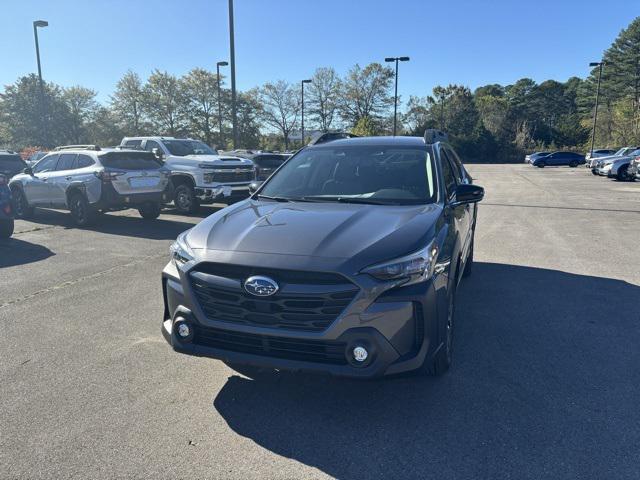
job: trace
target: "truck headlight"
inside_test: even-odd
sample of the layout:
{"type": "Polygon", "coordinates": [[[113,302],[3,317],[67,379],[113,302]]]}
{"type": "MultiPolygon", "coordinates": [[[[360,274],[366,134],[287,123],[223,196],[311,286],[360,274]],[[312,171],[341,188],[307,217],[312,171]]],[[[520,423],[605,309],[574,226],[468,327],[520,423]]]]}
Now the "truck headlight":
{"type": "Polygon", "coordinates": [[[407,279],[406,284],[419,282],[428,280],[433,275],[438,256],[438,248],[434,240],[428,246],[421,250],[412,254],[386,262],[378,264],[365,268],[362,272],[370,275],[379,280],[390,280],[407,279]]]}
{"type": "Polygon", "coordinates": [[[178,267],[182,266],[190,261],[194,260],[194,255],[186,240],[186,236],[188,232],[186,231],[179,235],[174,243],[170,247],[171,261],[178,267]]]}

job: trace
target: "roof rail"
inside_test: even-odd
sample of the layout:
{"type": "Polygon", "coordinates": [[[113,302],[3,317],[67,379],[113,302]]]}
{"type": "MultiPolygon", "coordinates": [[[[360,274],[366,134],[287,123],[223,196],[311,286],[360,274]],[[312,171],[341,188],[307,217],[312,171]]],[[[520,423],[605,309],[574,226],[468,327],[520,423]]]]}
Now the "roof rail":
{"type": "Polygon", "coordinates": [[[54,151],[69,150],[77,149],[88,150],[99,151],[101,150],[99,146],[95,145],[66,145],[64,146],[59,146],[54,149],[54,151]]]}
{"type": "Polygon", "coordinates": [[[429,144],[433,144],[441,141],[448,142],[448,135],[440,130],[434,129],[426,129],[424,135],[424,139],[425,143],[429,144]]]}
{"type": "Polygon", "coordinates": [[[346,132],[326,132],[310,142],[309,141],[309,145],[314,145],[326,143],[337,140],[342,139],[355,138],[359,136],[346,132]]]}

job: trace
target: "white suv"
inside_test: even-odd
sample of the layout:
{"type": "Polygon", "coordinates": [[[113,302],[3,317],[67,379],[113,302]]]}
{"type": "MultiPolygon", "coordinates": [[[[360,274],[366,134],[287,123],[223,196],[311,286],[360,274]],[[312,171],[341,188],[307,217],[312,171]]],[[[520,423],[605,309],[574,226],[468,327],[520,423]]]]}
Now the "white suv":
{"type": "Polygon", "coordinates": [[[128,208],[136,208],[144,219],[156,219],[160,214],[162,196],[168,183],[169,172],[151,153],[141,151],[122,149],[101,149],[97,146],[78,145],[58,148],[45,156],[33,167],[27,167],[24,172],[13,177],[10,182],[16,216],[27,219],[33,213],[34,207],[68,208],[79,227],[93,222],[98,211],[120,210],[128,208]]]}
{"type": "Polygon", "coordinates": [[[181,213],[194,213],[200,204],[219,202],[230,204],[249,196],[249,186],[255,179],[255,166],[251,160],[231,156],[219,155],[207,145],[199,141],[191,139],[178,139],[171,137],[125,137],[121,142],[121,146],[154,152],[157,156],[171,172],[169,190],[165,200],[174,202],[176,209],[181,213]]]}

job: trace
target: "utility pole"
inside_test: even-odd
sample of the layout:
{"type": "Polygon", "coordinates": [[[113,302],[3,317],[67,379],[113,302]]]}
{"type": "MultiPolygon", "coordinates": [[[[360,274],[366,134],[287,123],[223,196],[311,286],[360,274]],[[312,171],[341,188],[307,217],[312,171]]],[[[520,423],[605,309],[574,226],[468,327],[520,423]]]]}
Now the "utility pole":
{"type": "Polygon", "coordinates": [[[233,141],[233,146],[234,150],[238,148],[237,114],[236,107],[236,87],[235,64],[234,26],[233,0],[229,0],[228,4],[229,6],[229,23],[230,45],[230,53],[231,81],[232,123],[233,141]]]}
{"type": "Polygon", "coordinates": [[[591,62],[588,66],[594,67],[598,66],[599,70],[597,86],[595,106],[593,126],[591,143],[590,156],[593,157],[594,144],[596,131],[597,118],[599,98],[599,94],[601,81],[602,71],[604,62],[591,62]]]}
{"type": "Polygon", "coordinates": [[[310,79],[306,79],[301,81],[301,138],[302,146],[304,146],[305,139],[304,118],[304,87],[305,83],[310,83],[313,81],[310,79]]]}
{"type": "Polygon", "coordinates": [[[393,132],[393,136],[396,136],[397,132],[397,110],[398,88],[398,61],[408,61],[411,59],[408,57],[386,57],[384,62],[395,62],[395,83],[394,106],[394,119],[393,132]]]}
{"type": "Polygon", "coordinates": [[[37,20],[33,22],[36,53],[39,82],[41,127],[43,135],[44,144],[48,143],[48,127],[46,119],[46,114],[44,89],[41,66],[38,35],[37,29],[40,27],[47,27],[49,22],[42,20],[37,20]]]}
{"type": "Polygon", "coordinates": [[[217,75],[217,86],[218,108],[219,135],[219,140],[220,144],[218,148],[226,149],[226,146],[224,144],[224,140],[222,120],[221,95],[220,78],[220,66],[227,66],[228,62],[224,61],[220,61],[216,63],[217,75]]]}

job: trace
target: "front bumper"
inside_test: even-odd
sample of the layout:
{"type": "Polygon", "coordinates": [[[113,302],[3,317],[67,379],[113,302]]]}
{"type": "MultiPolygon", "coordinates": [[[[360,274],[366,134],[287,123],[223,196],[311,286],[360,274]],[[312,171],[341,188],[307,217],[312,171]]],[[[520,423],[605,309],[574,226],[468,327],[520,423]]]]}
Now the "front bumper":
{"type": "Polygon", "coordinates": [[[278,329],[217,321],[204,315],[195,297],[188,276],[169,262],[162,273],[162,284],[165,309],[162,324],[163,336],[176,352],[213,358],[233,364],[243,364],[259,367],[310,372],[327,373],[332,375],[359,378],[372,378],[413,370],[420,367],[428,355],[433,355],[437,347],[432,341],[436,335],[439,316],[445,315],[447,275],[442,274],[427,282],[388,290],[373,301],[363,301],[364,295],[358,295],[346,309],[325,330],[318,332],[278,329]],[[194,333],[186,341],[178,336],[173,326],[177,319],[186,320],[194,333]],[[365,346],[369,354],[365,362],[359,363],[352,357],[355,346],[365,346]]]}
{"type": "Polygon", "coordinates": [[[201,187],[195,187],[195,194],[201,203],[214,203],[219,200],[230,199],[241,199],[249,197],[249,186],[251,182],[229,185],[221,185],[201,187]]]}

